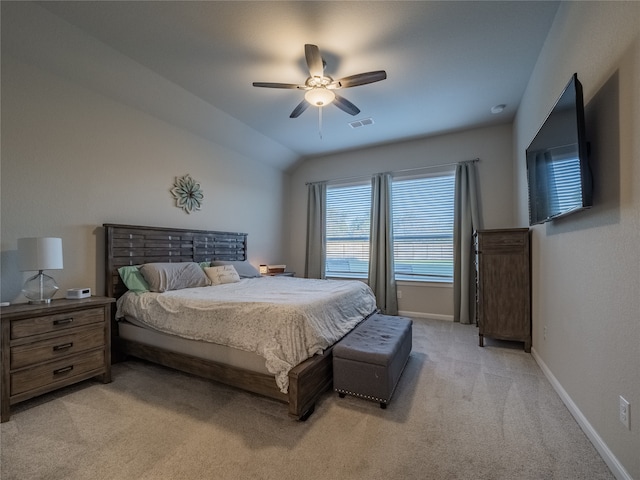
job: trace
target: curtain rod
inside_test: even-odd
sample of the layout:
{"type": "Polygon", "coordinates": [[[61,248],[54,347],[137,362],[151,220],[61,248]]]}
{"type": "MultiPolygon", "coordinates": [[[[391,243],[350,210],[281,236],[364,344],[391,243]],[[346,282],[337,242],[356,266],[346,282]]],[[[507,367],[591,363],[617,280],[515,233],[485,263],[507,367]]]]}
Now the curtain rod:
{"type": "MultiPolygon", "coordinates": [[[[435,168],[439,168],[467,163],[475,163],[480,161],[480,158],[475,158],[470,160],[443,164],[418,167],[387,172],[392,174],[405,173],[435,168]]],[[[368,176],[364,175],[346,177],[328,180],[324,180],[313,182],[305,182],[305,186],[313,183],[334,182],[369,178],[377,174],[375,173],[368,176]]]]}

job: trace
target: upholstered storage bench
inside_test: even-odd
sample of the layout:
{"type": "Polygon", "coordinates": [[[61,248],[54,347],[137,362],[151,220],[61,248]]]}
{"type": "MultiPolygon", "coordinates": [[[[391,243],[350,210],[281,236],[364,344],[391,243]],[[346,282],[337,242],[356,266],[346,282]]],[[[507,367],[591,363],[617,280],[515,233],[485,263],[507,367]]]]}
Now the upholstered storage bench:
{"type": "Polygon", "coordinates": [[[392,396],[409,357],[412,347],[412,320],[404,317],[375,314],[361,323],[340,341],[333,349],[333,374],[334,390],[342,397],[348,394],[379,402],[381,408],[385,408],[392,396]]]}

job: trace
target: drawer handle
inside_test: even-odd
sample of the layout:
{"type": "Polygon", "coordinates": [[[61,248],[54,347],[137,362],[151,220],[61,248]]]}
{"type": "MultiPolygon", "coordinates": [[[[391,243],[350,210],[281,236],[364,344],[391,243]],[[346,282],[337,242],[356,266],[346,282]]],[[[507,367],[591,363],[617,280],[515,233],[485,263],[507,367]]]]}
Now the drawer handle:
{"type": "Polygon", "coordinates": [[[72,347],[73,347],[73,342],[63,344],[54,346],[53,349],[54,352],[68,349],[72,347]]]}
{"type": "Polygon", "coordinates": [[[73,370],[73,365],[68,366],[64,367],[54,370],[53,373],[55,375],[61,374],[69,372],[73,370]]]}
{"type": "Polygon", "coordinates": [[[73,318],[71,317],[67,318],[59,319],[53,321],[53,326],[68,324],[73,322],[73,318]]]}

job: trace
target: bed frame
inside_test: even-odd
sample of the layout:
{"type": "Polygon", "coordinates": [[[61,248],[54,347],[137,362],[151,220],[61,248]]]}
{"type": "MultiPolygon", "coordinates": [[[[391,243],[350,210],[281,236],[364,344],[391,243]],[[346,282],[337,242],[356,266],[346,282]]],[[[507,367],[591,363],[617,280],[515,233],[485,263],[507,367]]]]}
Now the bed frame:
{"type": "MultiPolygon", "coordinates": [[[[332,348],[326,349],[323,353],[308,359],[293,368],[289,373],[288,394],[283,394],[276,385],[274,376],[268,375],[186,355],[120,338],[118,334],[117,324],[114,320],[112,344],[114,358],[129,355],[265,396],[288,404],[290,416],[304,421],[313,413],[316,401],[332,384],[332,348]]],[[[118,298],[127,291],[117,271],[122,266],[156,262],[201,262],[217,260],[247,260],[247,234],[201,230],[174,229],[157,227],[104,224],[106,261],[105,269],[107,296],[118,298]]]]}

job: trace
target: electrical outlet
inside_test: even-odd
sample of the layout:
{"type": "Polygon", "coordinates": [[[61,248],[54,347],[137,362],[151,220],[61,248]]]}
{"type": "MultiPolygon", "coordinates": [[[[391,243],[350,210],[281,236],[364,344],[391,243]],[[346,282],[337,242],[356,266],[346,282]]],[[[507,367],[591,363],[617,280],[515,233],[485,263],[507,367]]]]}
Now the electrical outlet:
{"type": "Polygon", "coordinates": [[[622,424],[625,425],[627,429],[630,429],[630,405],[628,401],[623,397],[619,395],[619,419],[622,424]]]}
{"type": "Polygon", "coordinates": [[[547,328],[546,324],[543,328],[543,339],[546,340],[547,338],[547,328]]]}
{"type": "Polygon", "coordinates": [[[397,290],[397,298],[400,299],[402,298],[402,292],[401,290],[397,290]]]}

